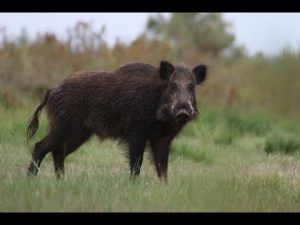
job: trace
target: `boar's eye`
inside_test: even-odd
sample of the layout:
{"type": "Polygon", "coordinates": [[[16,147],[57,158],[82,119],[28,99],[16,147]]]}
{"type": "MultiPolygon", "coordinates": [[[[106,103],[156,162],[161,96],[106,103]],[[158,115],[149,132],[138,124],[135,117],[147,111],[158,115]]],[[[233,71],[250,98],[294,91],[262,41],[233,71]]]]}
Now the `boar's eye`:
{"type": "Polygon", "coordinates": [[[178,88],[177,84],[175,82],[171,82],[173,83],[170,83],[170,91],[172,92],[176,92],[178,88]]]}
{"type": "Polygon", "coordinates": [[[192,92],[195,90],[195,85],[191,84],[188,85],[188,90],[192,92]]]}

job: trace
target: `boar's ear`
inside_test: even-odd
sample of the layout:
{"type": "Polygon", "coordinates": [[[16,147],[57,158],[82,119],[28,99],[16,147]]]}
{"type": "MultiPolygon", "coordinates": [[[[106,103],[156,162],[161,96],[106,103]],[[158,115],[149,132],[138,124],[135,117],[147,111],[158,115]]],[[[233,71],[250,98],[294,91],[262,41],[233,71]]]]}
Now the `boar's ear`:
{"type": "Polygon", "coordinates": [[[160,64],[160,77],[165,80],[168,80],[169,76],[173,73],[175,69],[173,65],[170,63],[166,61],[161,61],[160,64]]]}
{"type": "Polygon", "coordinates": [[[200,84],[201,83],[205,80],[206,76],[207,68],[205,65],[199,65],[195,67],[194,66],[193,72],[195,76],[196,80],[196,84],[200,84]]]}

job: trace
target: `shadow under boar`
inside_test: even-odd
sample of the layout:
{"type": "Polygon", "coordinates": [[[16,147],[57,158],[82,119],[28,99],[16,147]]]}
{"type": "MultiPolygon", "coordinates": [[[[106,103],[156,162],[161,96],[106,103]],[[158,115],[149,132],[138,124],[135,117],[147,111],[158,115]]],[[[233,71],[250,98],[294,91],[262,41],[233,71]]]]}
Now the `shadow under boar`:
{"type": "Polygon", "coordinates": [[[74,73],[67,78],[58,86],[48,90],[42,102],[37,108],[30,120],[27,131],[28,140],[35,134],[38,128],[40,111],[46,106],[49,130],[46,136],[40,141],[36,143],[32,155],[32,159],[28,171],[28,175],[36,175],[43,159],[47,153],[51,152],[53,157],[55,170],[58,177],[64,173],[64,161],[67,155],[74,151],[95,133],[100,139],[108,138],[117,139],[126,145],[130,167],[130,177],[134,177],[139,175],[145,148],[149,145],[152,158],[159,178],[164,178],[167,182],[167,175],[169,148],[172,141],[186,123],[196,117],[198,113],[196,103],[195,86],[203,82],[206,76],[206,65],[198,65],[192,69],[183,65],[174,66],[166,61],[161,61],[159,67],[142,63],[130,63],[110,72],[99,71],[74,73]]]}

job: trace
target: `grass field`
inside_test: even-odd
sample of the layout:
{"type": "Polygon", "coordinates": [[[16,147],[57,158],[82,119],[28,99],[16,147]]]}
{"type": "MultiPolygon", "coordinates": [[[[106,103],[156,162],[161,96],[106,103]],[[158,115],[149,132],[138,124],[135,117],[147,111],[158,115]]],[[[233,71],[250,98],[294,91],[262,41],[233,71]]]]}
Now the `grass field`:
{"type": "Polygon", "coordinates": [[[33,109],[9,110],[0,107],[0,177],[1,181],[0,190],[0,211],[158,211],[300,211],[300,171],[299,158],[300,142],[299,138],[300,132],[299,121],[290,121],[259,112],[240,113],[230,110],[220,110],[203,106],[200,111],[202,116],[196,121],[188,125],[172,145],[172,152],[169,165],[169,181],[168,186],[158,180],[154,168],[148,159],[144,161],[140,178],[133,181],[129,179],[129,173],[127,161],[120,147],[116,142],[110,141],[99,142],[97,138],[92,139],[78,150],[67,158],[65,163],[66,171],[64,179],[58,181],[55,176],[51,155],[47,156],[42,165],[37,178],[29,178],[25,176],[30,157],[30,152],[35,141],[39,140],[46,132],[46,123],[45,116],[41,116],[41,124],[35,139],[27,145],[25,138],[26,123],[33,109]]]}

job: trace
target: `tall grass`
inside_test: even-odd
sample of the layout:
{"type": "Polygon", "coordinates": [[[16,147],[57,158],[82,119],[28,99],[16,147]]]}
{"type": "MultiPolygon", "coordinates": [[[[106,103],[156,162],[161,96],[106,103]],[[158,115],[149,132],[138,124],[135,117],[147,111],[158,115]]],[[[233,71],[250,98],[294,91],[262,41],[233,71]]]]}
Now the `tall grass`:
{"type": "Polygon", "coordinates": [[[277,154],[273,151],[266,155],[265,149],[266,143],[270,143],[270,137],[277,135],[292,137],[296,140],[300,133],[298,128],[291,129],[286,124],[290,121],[285,121],[265,115],[259,117],[255,112],[241,113],[233,111],[224,111],[201,104],[201,116],[195,121],[189,124],[172,144],[169,166],[169,181],[167,186],[158,179],[153,165],[146,155],[140,178],[134,181],[129,179],[129,170],[126,158],[117,142],[109,141],[99,142],[98,138],[93,138],[68,157],[65,164],[66,172],[64,179],[58,181],[55,176],[51,155],[46,156],[37,177],[32,179],[25,176],[30,157],[30,153],[35,141],[40,140],[46,133],[46,120],[43,114],[41,118],[41,126],[34,140],[27,145],[25,141],[26,119],[32,113],[28,107],[20,110],[2,109],[1,116],[6,118],[0,120],[0,152],[1,156],[0,161],[1,168],[0,173],[1,184],[0,189],[0,211],[127,211],[258,211],[300,211],[299,185],[299,154],[277,154]],[[248,124],[252,121],[254,116],[258,122],[268,123],[268,130],[264,127],[254,128],[248,128],[248,124]],[[239,121],[237,127],[235,122],[231,125],[232,117],[237,117],[232,121],[239,121]],[[232,138],[228,142],[227,137],[232,138]]]}

